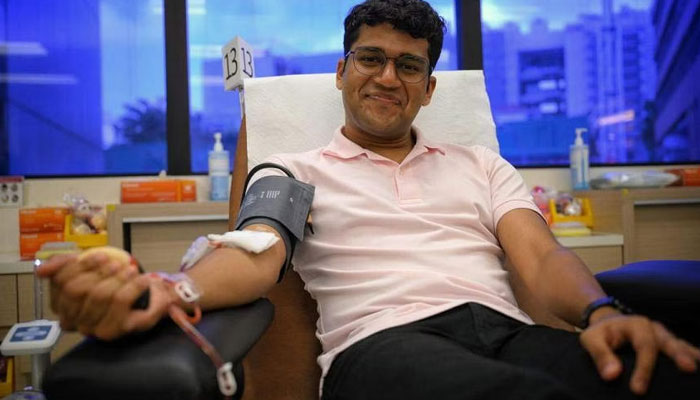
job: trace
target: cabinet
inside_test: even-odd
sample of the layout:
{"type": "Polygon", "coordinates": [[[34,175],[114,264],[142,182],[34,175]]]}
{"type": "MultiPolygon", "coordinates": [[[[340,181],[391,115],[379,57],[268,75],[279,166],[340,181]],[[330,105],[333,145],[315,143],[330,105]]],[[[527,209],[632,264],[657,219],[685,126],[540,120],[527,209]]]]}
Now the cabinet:
{"type": "Polygon", "coordinates": [[[109,245],[129,250],[147,271],[163,271],[174,272],[178,270],[182,257],[190,245],[197,237],[211,233],[223,233],[228,231],[229,208],[227,202],[198,202],[194,203],[160,203],[138,204],[118,204],[108,215],[108,229],[109,245]]]}
{"type": "Polygon", "coordinates": [[[616,268],[623,264],[623,237],[621,234],[609,233],[594,233],[590,236],[570,237],[558,237],[557,240],[564,246],[568,248],[581,258],[593,274],[616,268]]]}
{"type": "Polygon", "coordinates": [[[16,279],[14,275],[0,275],[0,327],[11,327],[17,320],[17,292],[16,279]]]}
{"type": "Polygon", "coordinates": [[[624,263],[646,260],[661,259],[683,259],[700,260],[700,187],[669,187],[671,188],[647,189],[593,190],[575,192],[575,196],[590,198],[594,214],[594,225],[596,230],[622,234],[624,242],[623,251],[623,259],[624,263]]]}

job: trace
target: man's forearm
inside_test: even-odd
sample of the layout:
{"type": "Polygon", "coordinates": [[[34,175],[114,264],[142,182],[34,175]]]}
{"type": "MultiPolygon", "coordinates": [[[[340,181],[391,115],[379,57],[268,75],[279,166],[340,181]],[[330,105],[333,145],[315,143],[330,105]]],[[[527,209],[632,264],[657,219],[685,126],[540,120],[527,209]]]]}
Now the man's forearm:
{"type": "MultiPolygon", "coordinates": [[[[200,261],[191,269],[187,271],[187,275],[191,278],[202,292],[199,302],[203,310],[234,306],[251,302],[265,295],[276,282],[278,278],[281,266],[285,259],[285,250],[283,241],[279,240],[275,245],[259,254],[254,254],[238,248],[224,248],[216,249],[200,261]]],[[[254,230],[273,231],[270,227],[250,226],[254,230]]]]}
{"type": "Polygon", "coordinates": [[[571,251],[562,247],[558,247],[549,252],[541,261],[541,270],[535,283],[534,290],[548,307],[552,313],[574,325],[580,325],[580,319],[585,307],[593,301],[605,296],[605,293],[583,262],[571,251]]]}
{"type": "Polygon", "coordinates": [[[498,237],[510,262],[510,267],[531,293],[539,299],[552,313],[574,325],[580,325],[580,319],[586,306],[593,301],[605,296],[604,292],[583,262],[572,252],[559,244],[542,218],[533,211],[526,209],[516,209],[504,214],[497,227],[498,237]]]}

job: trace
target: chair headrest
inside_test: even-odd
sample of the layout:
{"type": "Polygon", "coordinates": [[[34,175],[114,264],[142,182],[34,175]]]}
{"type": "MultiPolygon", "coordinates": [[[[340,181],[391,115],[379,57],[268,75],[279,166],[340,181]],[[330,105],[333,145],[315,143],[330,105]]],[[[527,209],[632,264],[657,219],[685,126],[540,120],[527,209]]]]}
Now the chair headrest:
{"type": "MultiPolygon", "coordinates": [[[[244,88],[249,165],[256,165],[273,153],[306,151],[327,145],[337,127],[345,123],[341,93],[335,86],[335,73],[321,74],[293,75],[248,79],[244,80],[244,88]]],[[[438,71],[433,74],[437,79],[437,85],[431,103],[420,110],[414,123],[431,141],[461,144],[481,144],[498,152],[498,144],[482,71],[438,71]]]]}

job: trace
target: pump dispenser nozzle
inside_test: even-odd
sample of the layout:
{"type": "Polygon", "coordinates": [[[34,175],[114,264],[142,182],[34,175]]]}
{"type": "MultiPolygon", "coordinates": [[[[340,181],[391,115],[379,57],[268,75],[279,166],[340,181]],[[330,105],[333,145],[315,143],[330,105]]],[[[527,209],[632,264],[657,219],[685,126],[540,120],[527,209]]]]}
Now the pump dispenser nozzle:
{"type": "Polygon", "coordinates": [[[584,144],[581,134],[587,132],[587,129],[585,128],[576,128],[575,131],[576,138],[575,139],[574,145],[578,146],[582,146],[584,144]]]}
{"type": "Polygon", "coordinates": [[[215,140],[214,151],[223,151],[223,146],[221,141],[222,135],[220,132],[215,132],[214,135],[215,140]]]}

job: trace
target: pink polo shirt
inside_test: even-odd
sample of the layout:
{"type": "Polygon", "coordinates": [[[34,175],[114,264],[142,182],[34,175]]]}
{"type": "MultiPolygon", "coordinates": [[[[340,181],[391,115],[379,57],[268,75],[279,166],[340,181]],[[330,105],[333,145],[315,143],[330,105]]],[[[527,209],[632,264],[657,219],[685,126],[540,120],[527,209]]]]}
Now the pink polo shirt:
{"type": "Polygon", "coordinates": [[[483,146],[467,146],[429,142],[416,128],[416,146],[400,164],[362,148],[345,137],[339,128],[328,146],[303,153],[275,155],[266,160],[284,165],[300,180],[316,186],[316,190],[311,212],[315,234],[308,233],[296,249],[294,264],[308,291],[318,304],[317,335],[324,351],[318,360],[325,377],[335,356],[354,343],[384,329],[420,320],[468,302],[480,303],[526,323],[532,323],[531,319],[518,308],[503,265],[504,255],[496,236],[496,227],[500,218],[510,210],[523,207],[539,213],[522,179],[515,169],[495,152],[483,146]]]}

